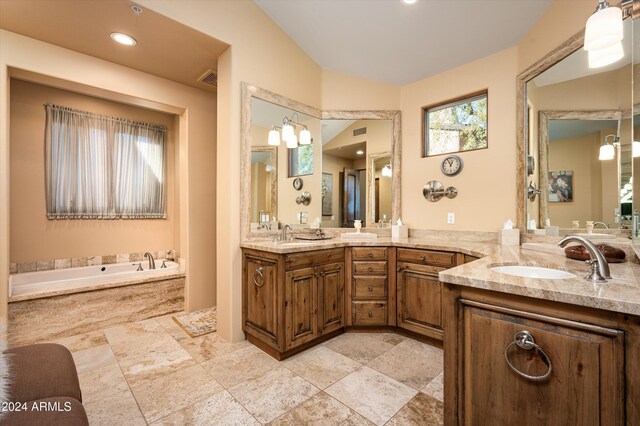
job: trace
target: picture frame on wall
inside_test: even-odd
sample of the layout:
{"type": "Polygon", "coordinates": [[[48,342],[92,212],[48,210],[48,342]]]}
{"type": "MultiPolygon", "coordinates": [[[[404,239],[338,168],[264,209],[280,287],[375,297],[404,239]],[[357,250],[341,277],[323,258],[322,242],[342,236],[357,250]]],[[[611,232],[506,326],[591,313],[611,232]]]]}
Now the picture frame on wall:
{"type": "Polygon", "coordinates": [[[329,216],[333,215],[333,175],[330,173],[322,173],[322,216],[329,216]]]}
{"type": "Polygon", "coordinates": [[[573,170],[565,170],[563,171],[548,171],[548,196],[549,202],[560,203],[573,201],[573,170]]]}

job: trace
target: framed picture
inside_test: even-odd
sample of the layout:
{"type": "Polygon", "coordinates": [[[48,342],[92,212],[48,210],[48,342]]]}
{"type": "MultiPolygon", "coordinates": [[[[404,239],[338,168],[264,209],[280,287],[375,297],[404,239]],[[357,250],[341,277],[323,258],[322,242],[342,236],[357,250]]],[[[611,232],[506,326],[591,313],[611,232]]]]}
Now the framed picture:
{"type": "Polygon", "coordinates": [[[330,173],[322,173],[322,216],[330,216],[334,213],[332,211],[333,203],[333,175],[330,173]]]}
{"type": "Polygon", "coordinates": [[[548,192],[549,202],[573,202],[573,171],[569,170],[564,171],[552,171],[548,172],[548,192]]]}

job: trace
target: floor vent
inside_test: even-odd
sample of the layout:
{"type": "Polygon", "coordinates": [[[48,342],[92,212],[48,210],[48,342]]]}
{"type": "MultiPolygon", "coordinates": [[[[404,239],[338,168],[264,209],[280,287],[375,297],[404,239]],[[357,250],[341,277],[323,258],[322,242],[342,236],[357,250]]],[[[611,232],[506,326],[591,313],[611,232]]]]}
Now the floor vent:
{"type": "Polygon", "coordinates": [[[217,74],[214,70],[209,69],[198,78],[197,81],[204,84],[214,87],[217,87],[217,83],[218,79],[217,74]]]}
{"type": "Polygon", "coordinates": [[[367,133],[367,129],[368,128],[365,127],[361,128],[353,130],[353,134],[354,138],[356,136],[362,135],[367,133]]]}

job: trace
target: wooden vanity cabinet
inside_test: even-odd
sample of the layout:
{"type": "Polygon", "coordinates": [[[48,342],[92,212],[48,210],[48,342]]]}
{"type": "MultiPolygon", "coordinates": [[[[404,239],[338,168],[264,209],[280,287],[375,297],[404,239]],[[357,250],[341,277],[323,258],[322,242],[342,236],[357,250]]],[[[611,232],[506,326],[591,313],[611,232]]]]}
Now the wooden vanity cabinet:
{"type": "Polygon", "coordinates": [[[488,425],[633,425],[640,424],[640,332],[640,319],[604,311],[456,286],[447,284],[444,288],[445,296],[445,398],[445,424],[488,425]],[[519,345],[516,341],[516,333],[528,332],[537,346],[519,345]]]}
{"type": "Polygon", "coordinates": [[[265,345],[273,349],[268,352],[278,358],[289,356],[287,352],[312,342],[316,339],[342,329],[345,325],[344,316],[345,284],[344,249],[331,249],[282,255],[259,251],[243,249],[243,328],[249,340],[265,349],[265,345]]]}
{"type": "Polygon", "coordinates": [[[439,340],[443,340],[442,311],[442,284],[439,280],[438,273],[443,270],[453,267],[464,261],[463,255],[451,252],[397,248],[396,282],[397,288],[397,327],[439,340]]]}

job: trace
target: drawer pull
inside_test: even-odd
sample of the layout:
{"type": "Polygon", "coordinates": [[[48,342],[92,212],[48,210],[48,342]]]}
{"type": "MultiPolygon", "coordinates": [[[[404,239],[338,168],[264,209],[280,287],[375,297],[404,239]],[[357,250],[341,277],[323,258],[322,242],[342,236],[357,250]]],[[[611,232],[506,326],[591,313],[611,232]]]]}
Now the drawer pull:
{"type": "Polygon", "coordinates": [[[398,266],[400,267],[397,267],[396,271],[399,272],[400,272],[406,268],[402,267],[398,266]]]}
{"type": "Polygon", "coordinates": [[[368,289],[369,292],[373,292],[373,287],[369,286],[368,289]]]}
{"type": "Polygon", "coordinates": [[[369,311],[368,313],[368,317],[371,318],[373,317],[373,315],[372,311],[369,311]]]}
{"type": "Polygon", "coordinates": [[[264,284],[264,276],[263,272],[264,268],[261,266],[256,269],[253,274],[253,281],[254,285],[258,287],[262,287],[264,284]],[[259,284],[256,275],[260,277],[260,282],[259,284]]]}
{"type": "Polygon", "coordinates": [[[373,253],[369,252],[368,255],[369,258],[373,258],[373,253]]]}
{"type": "Polygon", "coordinates": [[[368,267],[368,272],[373,272],[373,268],[372,267],[368,267]]]}
{"type": "Polygon", "coordinates": [[[324,277],[325,276],[325,272],[323,272],[325,271],[321,272],[320,271],[319,276],[324,277]]]}
{"type": "Polygon", "coordinates": [[[518,331],[514,337],[514,341],[509,343],[505,348],[504,353],[505,359],[509,367],[518,375],[526,379],[534,381],[543,381],[550,377],[552,370],[552,364],[549,357],[535,341],[533,335],[527,331],[518,331]],[[518,370],[509,360],[509,350],[513,345],[517,345],[520,349],[528,350],[535,349],[539,352],[548,368],[547,372],[543,375],[539,376],[534,376],[526,374],[518,370]]]}
{"type": "Polygon", "coordinates": [[[426,259],[427,258],[423,255],[422,254],[419,258],[419,260],[424,262],[426,259]]]}

